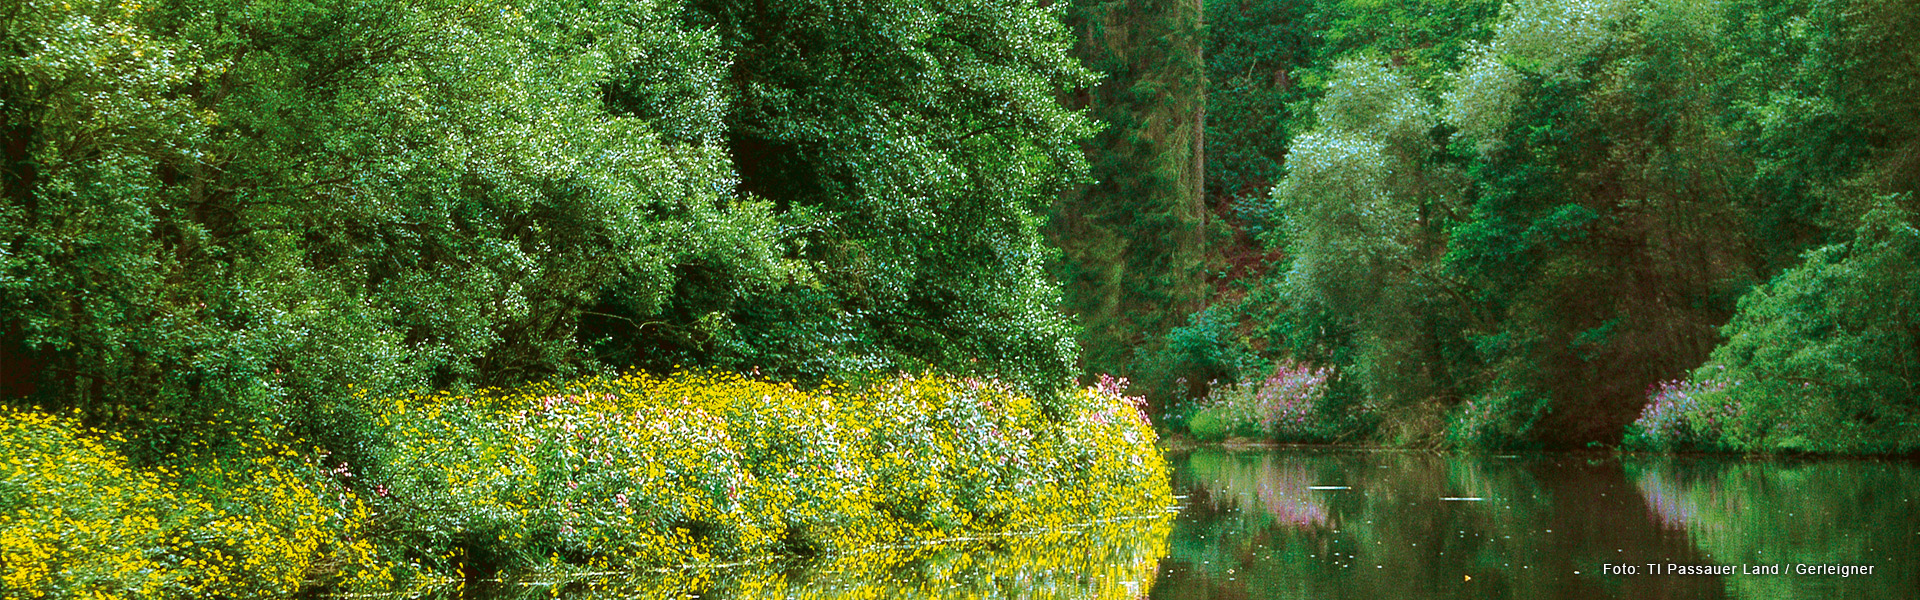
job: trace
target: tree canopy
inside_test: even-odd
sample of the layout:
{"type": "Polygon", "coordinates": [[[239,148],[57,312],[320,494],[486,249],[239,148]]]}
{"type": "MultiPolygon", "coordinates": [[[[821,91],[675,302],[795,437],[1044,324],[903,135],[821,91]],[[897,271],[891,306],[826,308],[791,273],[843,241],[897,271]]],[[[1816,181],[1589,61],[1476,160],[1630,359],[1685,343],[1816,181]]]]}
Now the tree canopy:
{"type": "Polygon", "coordinates": [[[704,2],[281,0],[166,2],[25,0],[0,10],[0,126],[6,133],[0,231],[0,353],[9,363],[9,396],[83,409],[92,419],[165,424],[240,417],[343,447],[353,446],[354,391],[489,386],[610,369],[711,365],[800,380],[880,368],[996,373],[1040,392],[1065,382],[1077,351],[1045,266],[1037,212],[1086,171],[1077,144],[1092,124],[1054,98],[1091,77],[1071,59],[1059,10],[1030,2],[704,2]]]}
{"type": "MultiPolygon", "coordinates": [[[[1211,256],[1224,273],[1206,307],[1167,335],[1190,361],[1239,382],[1255,381],[1289,358],[1337,367],[1323,411],[1367,417],[1351,423],[1384,441],[1469,447],[1616,443],[1661,383],[1684,377],[1711,357],[1716,369],[1751,364],[1740,376],[1750,381],[1788,378],[1784,355],[1735,351],[1766,330],[1770,349],[1844,346],[1852,329],[1785,327],[1803,318],[1845,320],[1847,311],[1795,304],[1783,290],[1804,288],[1838,250],[1806,251],[1855,239],[1863,216],[1911,211],[1915,169],[1913,108],[1916,45],[1898,31],[1915,20],[1895,2],[1627,2],[1580,0],[1520,3],[1420,2],[1381,12],[1371,2],[1210,2],[1209,19],[1235,28],[1209,32],[1213,115],[1231,114],[1236,131],[1210,137],[1209,156],[1240,157],[1217,173],[1215,214],[1235,230],[1235,242],[1211,256]]],[[[1790,417],[1809,431],[1838,431],[1907,419],[1898,387],[1873,384],[1841,398],[1805,400],[1826,408],[1790,417]]],[[[1877,281],[1897,275],[1886,263],[1857,260],[1842,270],[1877,281]]],[[[1803,442],[1801,448],[1859,449],[1866,446],[1803,442]]],[[[1875,353],[1895,365],[1911,364],[1897,353],[1875,353]]],[[[1830,352],[1821,359],[1837,365],[1854,359],[1830,352]]],[[[1779,448],[1778,443],[1753,441],[1742,448],[1779,448]]]]}

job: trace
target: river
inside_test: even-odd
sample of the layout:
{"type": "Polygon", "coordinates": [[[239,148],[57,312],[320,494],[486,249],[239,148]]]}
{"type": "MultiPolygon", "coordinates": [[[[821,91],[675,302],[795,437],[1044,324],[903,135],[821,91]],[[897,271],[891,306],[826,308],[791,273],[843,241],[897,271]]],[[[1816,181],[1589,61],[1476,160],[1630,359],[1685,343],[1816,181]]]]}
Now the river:
{"type": "Polygon", "coordinates": [[[1855,460],[1792,461],[1686,457],[1650,458],[1555,454],[1456,456],[1401,452],[1227,451],[1203,450],[1173,457],[1176,489],[1187,495],[1153,592],[1155,599],[1302,598],[1898,598],[1920,594],[1920,469],[1910,462],[1855,460]]]}
{"type": "Polygon", "coordinates": [[[1902,598],[1920,593],[1920,466],[1910,461],[1825,459],[1805,460],[1545,454],[1462,456],[1393,451],[1239,450],[1205,449],[1169,454],[1179,506],[1170,519],[1122,519],[1062,532],[879,551],[810,562],[682,571],[575,583],[555,589],[535,583],[496,584],[477,591],[484,597],[641,598],[1147,598],[1168,600],[1466,598],[1902,598]]]}

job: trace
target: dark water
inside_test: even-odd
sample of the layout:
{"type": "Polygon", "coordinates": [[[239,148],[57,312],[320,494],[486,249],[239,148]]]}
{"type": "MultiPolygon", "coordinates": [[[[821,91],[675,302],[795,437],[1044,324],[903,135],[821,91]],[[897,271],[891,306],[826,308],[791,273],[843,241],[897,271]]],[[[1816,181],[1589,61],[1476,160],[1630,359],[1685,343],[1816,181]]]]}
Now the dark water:
{"type": "Polygon", "coordinates": [[[1751,461],[1736,459],[1624,459],[1598,455],[1444,456],[1409,452],[1245,451],[1202,450],[1169,455],[1181,504],[1173,519],[1119,520],[1045,534],[881,550],[817,561],[617,576],[552,587],[535,583],[493,584],[458,595],[485,598],[1068,598],[1201,600],[1277,599],[1514,598],[1920,598],[1920,467],[1913,463],[1857,460],[1751,461]],[[1798,564],[1872,567],[1870,574],[1797,574],[1798,564]],[[1728,575],[1674,575],[1674,568],[1732,567],[1728,575]]]}
{"type": "Polygon", "coordinates": [[[1395,452],[1200,451],[1174,456],[1176,493],[1187,495],[1150,597],[1159,599],[1318,598],[1920,598],[1920,469],[1908,462],[1842,461],[1747,461],[1736,459],[1647,459],[1568,455],[1462,457],[1395,452]],[[1795,574],[1799,564],[1872,566],[1871,573],[1846,576],[1795,574]],[[1669,565],[1733,567],[1731,575],[1677,575],[1669,565]],[[1742,574],[1776,566],[1780,574],[1742,574]]]}

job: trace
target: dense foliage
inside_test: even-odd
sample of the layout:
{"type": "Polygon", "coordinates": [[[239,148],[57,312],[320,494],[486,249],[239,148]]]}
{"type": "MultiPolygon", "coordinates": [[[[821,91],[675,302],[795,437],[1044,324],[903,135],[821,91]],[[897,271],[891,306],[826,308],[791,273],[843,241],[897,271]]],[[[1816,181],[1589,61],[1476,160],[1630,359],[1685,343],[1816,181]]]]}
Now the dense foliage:
{"type": "MultiPolygon", "coordinates": [[[[1040,212],[1087,170],[1076,142],[1091,133],[1090,121],[1056,101],[1056,95],[1091,78],[1068,54],[1071,42],[1058,9],[1032,2],[906,0],[856,3],[695,1],[685,11],[682,28],[717,35],[714,49],[731,61],[715,82],[725,100],[718,143],[734,161],[742,194],[756,202],[769,202],[783,219],[777,236],[714,250],[674,268],[669,299],[657,306],[618,288],[602,298],[602,314],[586,320],[587,337],[612,365],[667,369],[679,361],[814,380],[846,372],[933,367],[958,372],[999,373],[1045,395],[1072,375],[1077,350],[1055,286],[1043,270],[1051,251],[1040,242],[1040,212]],[[740,258],[773,239],[781,245],[779,275],[764,283],[740,258]]],[[[658,91],[619,101],[624,110],[644,113],[669,97],[658,91]]]]}
{"type": "Polygon", "coordinates": [[[354,441],[333,439],[356,428],[347,385],[384,389],[503,382],[586,367],[572,340],[574,322],[597,292],[616,289],[642,303],[660,306],[671,293],[674,266],[723,249],[746,271],[773,277],[780,220],[766,203],[731,199],[727,158],[715,148],[676,140],[682,129],[714,131],[719,118],[716,98],[687,97],[680,122],[655,123],[608,112],[601,97],[613,69],[649,60],[692,62],[715,41],[676,25],[664,8],[638,5],[602,15],[559,1],[479,8],[465,3],[256,2],[155,4],[35,1],[18,4],[3,17],[9,48],[0,74],[11,147],[6,205],[0,215],[0,297],[10,359],[31,361],[37,395],[52,405],[82,407],[90,419],[139,423],[194,423],[223,408],[346,450],[354,441]]]}
{"type": "Polygon", "coordinates": [[[1086,351],[1080,372],[1132,372],[1151,390],[1165,388],[1174,375],[1148,359],[1165,344],[1160,338],[1186,314],[1201,307],[1206,295],[1205,250],[1205,207],[1201,196],[1204,167],[1205,74],[1201,51],[1201,5],[1193,0],[1078,0],[1070,3],[1069,17],[1079,38],[1073,52],[1102,77],[1097,83],[1077,89],[1066,101],[1086,108],[1104,127],[1086,146],[1093,181],[1060,197],[1052,208],[1049,237],[1062,251],[1056,270],[1065,292],[1065,306],[1083,326],[1079,340],[1086,351]]]}
{"type": "Polygon", "coordinates": [[[1904,452],[1920,447],[1920,417],[1913,374],[1920,361],[1920,272],[1920,231],[1915,231],[1908,213],[1888,207],[1868,213],[1852,240],[1808,252],[1803,262],[1743,297],[1738,312],[1723,330],[1728,340],[1685,381],[1665,384],[1628,431],[1629,444],[1659,450],[1704,449],[1749,451],[1904,452]]]}
{"type": "Polygon", "coordinates": [[[8,417],[0,504],[9,595],[275,595],[389,566],[518,568],[547,563],[643,566],[780,552],[842,551],[885,543],[1054,525],[1165,505],[1165,476],[1142,416],[1115,391],[1073,389],[1078,349],[1041,234],[1045,209],[1086,178],[1091,119],[1059,98],[1096,80],[1074,57],[1066,6],[1020,0],[824,3],[796,1],[398,0],[24,0],[0,6],[0,398],[8,417]],[[684,367],[756,375],[654,379],[684,367]],[[877,377],[854,392],[830,382],[877,377]],[[895,380],[886,371],[953,374],[895,380]]]}
{"type": "MultiPolygon", "coordinates": [[[[1692,391],[1726,388],[1744,416],[1714,442],[1728,448],[1887,451],[1905,448],[1910,410],[1899,376],[1914,365],[1898,333],[1909,287],[1895,258],[1870,259],[1863,245],[1892,248],[1894,232],[1851,243],[1863,216],[1880,209],[1872,230],[1895,232],[1912,206],[1919,127],[1913,119],[1920,47],[1902,32],[1920,18],[1897,2],[1635,2],[1592,0],[1519,3],[1428,2],[1384,12],[1332,2],[1222,2],[1209,5],[1209,21],[1235,26],[1209,32],[1210,80],[1210,117],[1233,123],[1208,138],[1209,154],[1230,165],[1208,175],[1237,241],[1212,255],[1225,277],[1208,305],[1165,336],[1168,360],[1201,377],[1249,385],[1288,358],[1335,369],[1322,410],[1378,417],[1348,421],[1381,441],[1466,447],[1614,443],[1654,393],[1655,405],[1700,405],[1692,391]],[[1873,290],[1858,309],[1811,303],[1833,289],[1873,290]],[[1692,382],[1662,385],[1703,364],[1692,382]]],[[[1685,409],[1649,409],[1652,420],[1670,423],[1685,409]]]]}
{"type": "Polygon", "coordinates": [[[807,3],[512,1],[487,3],[242,0],[214,2],[26,1],[0,9],[0,126],[7,133],[0,225],[0,346],[6,395],[84,411],[92,422],[133,424],[159,452],[217,409],[255,417],[261,426],[358,454],[366,421],[346,387],[380,391],[505,384],[619,368],[706,364],[810,381],[867,369],[924,368],[1000,374],[1044,396],[1066,381],[1077,352],[1045,267],[1037,213],[1086,169],[1074,140],[1089,134],[1088,120],[1054,101],[1057,93],[1089,78],[1071,58],[1059,11],[1021,2],[898,2],[828,8],[807,3]]]}
{"type": "Polygon", "coordinates": [[[1614,443],[1659,450],[1903,452],[1920,446],[1914,395],[1920,158],[1920,14],[1905,0],[1429,0],[1397,4],[1368,0],[668,0],[618,4],[593,0],[19,0],[0,7],[0,411],[0,517],[4,563],[71,566],[11,569],[1,585],[18,594],[256,594],[344,576],[377,578],[365,536],[403,541],[422,566],[646,565],[773,552],[811,552],[1045,525],[1163,502],[1151,438],[1114,379],[1077,391],[1071,377],[1109,371],[1135,376],[1170,423],[1199,435],[1479,448],[1614,443]],[[54,541],[71,537],[101,548],[85,557],[54,541]],[[754,374],[654,377],[688,368],[754,374]]]}

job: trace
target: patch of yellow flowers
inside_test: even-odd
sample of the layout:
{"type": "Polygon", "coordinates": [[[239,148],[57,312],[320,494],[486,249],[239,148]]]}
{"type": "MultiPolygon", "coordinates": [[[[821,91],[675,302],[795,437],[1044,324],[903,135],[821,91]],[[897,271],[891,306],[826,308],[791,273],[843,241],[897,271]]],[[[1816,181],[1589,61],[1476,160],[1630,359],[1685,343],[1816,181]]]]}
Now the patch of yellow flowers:
{"type": "Polygon", "coordinates": [[[831,385],[811,390],[724,373],[691,372],[665,376],[634,375],[466,394],[440,393],[394,398],[367,398],[386,447],[377,458],[375,505],[398,518],[413,547],[430,563],[435,556],[478,570],[627,570],[668,565],[711,564],[773,555],[839,553],[967,536],[1051,530],[1123,515],[1163,515],[1172,498],[1153,432],[1131,400],[1096,388],[1066,394],[1052,410],[996,381],[938,376],[884,376],[858,386],[831,385]]]}
{"type": "MultiPolygon", "coordinates": [[[[1153,433],[1133,402],[1104,387],[1066,394],[1049,408],[995,380],[904,375],[809,390],[730,374],[699,372],[661,376],[636,375],[472,393],[359,398],[370,411],[377,441],[354,494],[349,465],[322,464],[320,452],[299,453],[241,425],[205,424],[198,441],[152,466],[137,465],[122,452],[126,439],[80,425],[75,416],[0,407],[0,598],[275,597],[326,583],[364,591],[390,589],[401,574],[417,581],[461,571],[573,574],[726,563],[785,555],[920,557],[926,544],[968,539],[1040,539],[1090,523],[1140,515],[1157,524],[1161,546],[1170,489],[1153,433]]],[[[1133,572],[1158,556],[1123,560],[1133,572]]],[[[750,578],[772,589],[801,584],[750,578]]]]}
{"type": "Polygon", "coordinates": [[[145,598],[278,596],[300,591],[314,576],[346,574],[368,585],[385,576],[375,565],[374,547],[357,530],[369,518],[368,507],[289,449],[243,433],[237,443],[247,451],[237,458],[212,455],[172,456],[166,463],[185,466],[138,468],[114,448],[125,439],[79,426],[75,418],[39,411],[0,407],[0,598],[145,598]]]}

